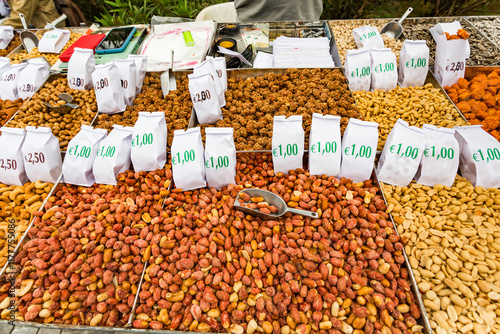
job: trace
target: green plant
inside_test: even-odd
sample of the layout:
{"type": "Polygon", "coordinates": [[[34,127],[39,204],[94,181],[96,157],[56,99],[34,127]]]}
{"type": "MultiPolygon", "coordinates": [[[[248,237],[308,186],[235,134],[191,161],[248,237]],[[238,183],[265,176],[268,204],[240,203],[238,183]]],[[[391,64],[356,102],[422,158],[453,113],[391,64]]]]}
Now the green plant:
{"type": "Polygon", "coordinates": [[[320,19],[348,19],[363,18],[367,12],[377,7],[382,4],[382,0],[323,0],[323,12],[320,19]]]}
{"type": "Polygon", "coordinates": [[[431,14],[434,16],[451,16],[470,15],[471,12],[478,8],[485,6],[490,6],[496,1],[490,0],[423,0],[425,4],[430,3],[433,8],[431,14]]]}

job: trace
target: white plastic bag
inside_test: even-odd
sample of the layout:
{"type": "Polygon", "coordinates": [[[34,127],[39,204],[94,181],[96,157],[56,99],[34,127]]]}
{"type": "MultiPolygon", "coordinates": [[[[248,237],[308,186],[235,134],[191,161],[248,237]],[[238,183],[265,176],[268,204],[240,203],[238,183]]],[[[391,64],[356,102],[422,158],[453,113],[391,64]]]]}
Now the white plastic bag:
{"type": "Polygon", "coordinates": [[[94,129],[92,126],[82,125],[78,134],[69,142],[63,164],[62,169],[64,182],[75,185],[89,187],[96,183],[93,175],[93,166],[101,140],[105,138],[107,131],[104,129],[94,129]]]}
{"type": "Polygon", "coordinates": [[[312,175],[325,175],[338,177],[340,172],[341,158],[341,145],[340,116],[324,115],[317,113],[313,113],[309,141],[309,170],[312,175]]]}
{"type": "Polygon", "coordinates": [[[0,26],[0,49],[6,49],[6,48],[14,37],[14,28],[11,26],[0,26]]]}
{"type": "Polygon", "coordinates": [[[458,78],[463,78],[465,73],[465,68],[467,56],[467,52],[468,40],[461,39],[447,40],[446,35],[444,34],[439,36],[436,42],[435,69],[435,74],[436,78],[443,87],[452,85],[458,82],[458,78]]]}
{"type": "Polygon", "coordinates": [[[376,27],[368,25],[362,27],[356,28],[352,30],[353,36],[356,44],[358,48],[367,47],[371,47],[384,48],[384,42],[381,36],[376,27]]]}
{"type": "Polygon", "coordinates": [[[171,149],[172,161],[172,170],[174,183],[176,188],[180,188],[184,191],[204,187],[206,186],[205,171],[205,165],[204,152],[200,128],[197,127],[186,130],[175,130],[171,149]]]}
{"type": "Polygon", "coordinates": [[[92,77],[96,98],[98,110],[100,113],[109,114],[113,114],[123,112],[126,108],[126,106],[120,81],[120,74],[117,67],[111,62],[96,66],[94,72],[92,73],[92,77]]]}
{"type": "Polygon", "coordinates": [[[214,58],[209,58],[193,68],[193,74],[196,75],[209,74],[212,78],[214,80],[215,88],[220,107],[224,107],[226,103],[225,100],[225,94],[224,85],[228,84],[223,82],[222,73],[220,77],[214,64],[214,58]]]}
{"type": "Polygon", "coordinates": [[[123,92],[124,100],[127,105],[132,106],[135,97],[136,91],[136,74],[137,70],[134,59],[118,59],[113,62],[118,69],[120,76],[120,81],[123,92]]]}
{"type": "Polygon", "coordinates": [[[429,49],[425,40],[405,40],[400,52],[399,67],[398,83],[400,87],[419,86],[424,85],[428,72],[429,64],[429,49]]]}
{"type": "Polygon", "coordinates": [[[59,29],[55,28],[44,33],[38,44],[38,48],[39,52],[50,53],[60,53],[70,38],[70,31],[66,29],[59,29]]]}
{"type": "Polygon", "coordinates": [[[390,48],[371,48],[370,54],[371,56],[371,89],[372,91],[377,89],[382,90],[390,90],[396,88],[398,80],[398,76],[397,65],[396,57],[390,48]]]}
{"type": "Polygon", "coordinates": [[[93,174],[95,179],[95,183],[117,185],[116,175],[130,169],[131,161],[130,157],[131,153],[132,127],[125,127],[115,124],[108,136],[101,141],[93,166],[93,174]]]}
{"type": "Polygon", "coordinates": [[[46,62],[40,59],[36,59],[27,63],[29,64],[21,71],[19,75],[18,86],[18,94],[19,98],[25,99],[31,97],[46,80],[49,76],[50,72],[49,68],[46,62]]]}
{"type": "Polygon", "coordinates": [[[133,59],[135,63],[136,67],[136,95],[140,94],[141,93],[144,80],[146,74],[147,62],[147,56],[143,55],[130,55],[126,58],[129,59],[133,59]]]}
{"type": "Polygon", "coordinates": [[[351,91],[369,91],[371,86],[371,59],[370,52],[369,48],[363,48],[356,50],[348,50],[345,60],[345,73],[349,83],[349,87],[351,91]]]}
{"type": "Polygon", "coordinates": [[[218,98],[214,80],[210,74],[193,74],[188,75],[190,96],[195,110],[198,121],[201,124],[213,124],[222,118],[222,113],[218,98]]]}
{"type": "Polygon", "coordinates": [[[205,131],[206,135],[205,148],[205,158],[206,178],[209,187],[213,187],[219,189],[230,184],[235,184],[236,168],[236,152],[233,135],[233,128],[206,128],[205,131]]]}
{"type": "Polygon", "coordinates": [[[0,182],[9,185],[16,185],[23,186],[28,180],[25,170],[23,156],[21,150],[25,136],[25,129],[1,127],[0,130],[2,132],[0,138],[0,182]]]}
{"type": "Polygon", "coordinates": [[[273,163],[275,172],[281,172],[288,174],[289,170],[294,170],[299,168],[303,168],[304,140],[304,131],[302,125],[302,115],[294,115],[287,118],[284,116],[274,116],[272,141],[273,163]]]}
{"type": "Polygon", "coordinates": [[[411,181],[415,175],[420,164],[421,159],[425,146],[423,131],[417,127],[411,126],[406,122],[399,118],[388,136],[384,147],[379,159],[377,170],[377,174],[379,181],[385,182],[390,184],[402,186],[407,186],[411,181]]]}
{"type": "Polygon", "coordinates": [[[94,54],[92,49],[75,48],[73,53],[68,63],[68,71],[67,76],[68,82],[68,86],[73,89],[82,90],[88,90],[92,88],[92,74],[95,69],[96,64],[94,54]]]}
{"type": "Polygon", "coordinates": [[[481,125],[473,125],[471,126],[455,127],[455,135],[460,147],[460,161],[459,165],[462,176],[466,177],[475,186],[481,186],[487,188],[495,188],[500,187],[500,143],[492,136],[482,129],[481,125]]]}
{"type": "Polygon", "coordinates": [[[418,171],[415,177],[415,181],[424,185],[433,186],[437,184],[441,184],[450,187],[453,185],[459,165],[459,153],[460,155],[459,145],[455,137],[455,130],[447,128],[438,128],[434,125],[424,124],[422,129],[425,137],[425,147],[418,171]]]}
{"type": "Polygon", "coordinates": [[[166,162],[167,146],[167,126],[164,112],[139,112],[139,116],[133,128],[132,139],[131,158],[135,171],[150,171],[163,168],[166,162]]]}
{"type": "Polygon", "coordinates": [[[0,80],[0,98],[4,100],[15,100],[19,98],[18,89],[18,84],[20,73],[28,64],[26,63],[22,63],[20,64],[16,64],[11,66],[11,68],[3,73],[0,80]]]}
{"type": "Polygon", "coordinates": [[[39,180],[46,182],[55,183],[61,174],[62,170],[62,161],[59,140],[52,134],[52,130],[47,127],[41,127],[37,128],[32,126],[27,126],[25,139],[22,148],[22,154],[24,158],[24,164],[27,177],[33,182],[39,180]]]}
{"type": "Polygon", "coordinates": [[[340,171],[340,177],[348,178],[355,182],[361,182],[369,179],[373,170],[374,162],[377,148],[378,138],[378,123],[366,121],[350,118],[342,139],[342,159],[340,171]]]}

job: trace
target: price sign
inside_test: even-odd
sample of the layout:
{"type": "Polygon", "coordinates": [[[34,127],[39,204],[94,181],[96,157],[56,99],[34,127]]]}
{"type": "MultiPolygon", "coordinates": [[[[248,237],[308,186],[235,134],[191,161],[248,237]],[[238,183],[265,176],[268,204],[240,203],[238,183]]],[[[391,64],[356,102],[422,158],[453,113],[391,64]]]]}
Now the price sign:
{"type": "Polygon", "coordinates": [[[214,169],[216,170],[229,167],[230,161],[228,156],[219,156],[215,157],[211,156],[206,162],[205,165],[206,169],[214,169]]]}
{"type": "Polygon", "coordinates": [[[392,62],[388,62],[390,63],[381,63],[374,67],[374,71],[377,73],[393,72],[396,68],[395,64],[392,62]]]}
{"type": "Polygon", "coordinates": [[[376,27],[369,25],[353,29],[352,34],[353,32],[353,37],[358,48],[366,47],[367,46],[383,48],[384,46],[384,42],[381,36],[376,27]]]}
{"type": "Polygon", "coordinates": [[[338,144],[335,140],[330,142],[316,142],[318,143],[312,145],[311,148],[311,152],[314,154],[318,154],[323,155],[332,153],[336,153],[338,148],[338,144]]]}
{"type": "Polygon", "coordinates": [[[116,152],[116,147],[114,146],[105,146],[101,145],[98,150],[97,153],[96,158],[110,158],[114,156],[116,152]]]}
{"type": "Polygon", "coordinates": [[[46,32],[39,41],[38,48],[40,52],[49,53],[60,53],[66,44],[69,40],[70,36],[70,31],[65,29],[54,29],[46,32]]]}
{"type": "Polygon", "coordinates": [[[87,89],[91,89],[94,83],[92,79],[92,73],[95,69],[95,58],[92,49],[75,48],[73,53],[70,58],[68,62],[68,70],[67,74],[68,84],[71,89],[83,90],[87,89]]]}
{"type": "Polygon", "coordinates": [[[477,162],[481,162],[492,163],[500,160],[500,152],[499,148],[496,147],[494,148],[478,149],[477,151],[472,154],[473,160],[477,162]]]}
{"type": "Polygon", "coordinates": [[[283,116],[274,116],[272,144],[273,162],[274,168],[276,172],[282,172],[286,174],[289,170],[293,169],[302,168],[303,164],[304,144],[304,131],[302,127],[302,116],[291,116],[287,119],[283,116]]]}
{"type": "Polygon", "coordinates": [[[400,158],[404,158],[405,157],[411,159],[416,159],[419,155],[419,150],[417,147],[413,147],[409,145],[407,147],[404,143],[400,143],[398,144],[394,144],[390,146],[390,153],[394,154],[400,157],[400,158]]]}
{"type": "Polygon", "coordinates": [[[459,78],[464,77],[465,71],[465,63],[468,56],[469,47],[468,40],[461,39],[447,40],[445,34],[441,34],[436,40],[436,48],[434,72],[437,79],[443,87],[446,86],[450,86],[458,82],[459,78]]]}
{"type": "Polygon", "coordinates": [[[372,146],[366,145],[360,145],[354,144],[344,148],[344,156],[351,157],[354,159],[359,159],[364,158],[368,159],[372,158],[372,154],[375,152],[372,146]]]}
{"type": "Polygon", "coordinates": [[[84,78],[76,77],[71,77],[73,78],[68,78],[68,83],[76,88],[73,89],[77,89],[85,86],[85,80],[84,78]]]}
{"type": "Polygon", "coordinates": [[[406,61],[406,68],[413,68],[413,69],[426,67],[427,65],[427,59],[422,57],[423,58],[411,58],[410,60],[406,61]]]}
{"type": "Polygon", "coordinates": [[[357,91],[362,90],[367,91],[370,89],[372,72],[370,51],[368,47],[356,50],[348,50],[346,55],[345,62],[345,73],[347,78],[349,82],[349,88],[353,91],[357,91]]]}
{"type": "Polygon", "coordinates": [[[50,74],[49,67],[45,61],[38,59],[29,62],[27,66],[21,71],[19,75],[19,79],[17,85],[19,97],[24,99],[29,98],[33,95],[36,90],[44,83],[50,74]]]}
{"type": "Polygon", "coordinates": [[[175,165],[179,165],[184,166],[182,165],[187,164],[195,161],[196,157],[195,151],[192,148],[191,150],[187,150],[182,152],[178,152],[174,155],[172,157],[172,164],[175,165]]]}
{"type": "Polygon", "coordinates": [[[131,145],[133,146],[131,147],[141,147],[149,145],[152,145],[154,141],[153,133],[145,133],[141,135],[138,134],[133,137],[131,145]]]}
{"type": "Polygon", "coordinates": [[[463,61],[458,61],[456,62],[452,62],[448,65],[445,67],[446,71],[451,72],[455,72],[464,71],[465,69],[465,62],[463,61]]]}
{"type": "Polygon", "coordinates": [[[11,185],[24,185],[28,180],[24,167],[24,160],[21,152],[21,148],[25,138],[25,130],[22,129],[1,127],[0,146],[0,183],[11,185]]]}
{"type": "Polygon", "coordinates": [[[34,165],[37,164],[43,164],[45,161],[45,156],[43,152],[29,152],[24,156],[25,160],[25,163],[28,164],[34,165]]]}
{"type": "Polygon", "coordinates": [[[28,65],[27,63],[18,64],[12,65],[9,69],[2,73],[0,80],[0,98],[4,100],[15,100],[19,98],[18,85],[20,74],[28,65]]]}
{"type": "Polygon", "coordinates": [[[388,90],[396,88],[398,80],[397,63],[395,54],[391,50],[390,48],[372,48],[370,52],[371,57],[372,61],[372,74],[371,89],[388,90]]]}
{"type": "Polygon", "coordinates": [[[0,157],[0,169],[2,169],[6,171],[9,170],[17,170],[17,165],[18,167],[17,161],[14,159],[1,159],[0,157]]]}
{"type": "Polygon", "coordinates": [[[209,90],[205,90],[197,93],[193,96],[193,102],[196,103],[202,103],[205,101],[210,99],[211,97],[210,91],[209,90]]]}
{"type": "Polygon", "coordinates": [[[455,151],[454,148],[448,147],[438,147],[437,149],[435,145],[428,148],[427,147],[424,151],[424,156],[427,158],[433,158],[437,160],[437,161],[441,159],[454,159],[455,155],[455,151]]]}
{"type": "Polygon", "coordinates": [[[150,171],[164,167],[166,161],[167,129],[164,112],[139,112],[139,117],[134,126],[131,139],[131,159],[136,171],[150,171]]]}
{"type": "Polygon", "coordinates": [[[340,116],[324,115],[314,113],[312,117],[309,153],[309,168],[312,175],[319,175],[338,176],[340,171],[341,153],[340,140],[341,142],[340,125],[340,116]]]}
{"type": "Polygon", "coordinates": [[[219,189],[232,183],[235,183],[236,169],[236,152],[233,135],[233,128],[206,128],[205,131],[206,135],[205,160],[206,179],[209,187],[213,187],[219,189]]]}
{"type": "Polygon", "coordinates": [[[358,78],[362,77],[371,76],[371,70],[369,66],[364,66],[366,67],[357,68],[352,72],[351,72],[350,76],[353,78],[358,78]]]}
{"type": "Polygon", "coordinates": [[[184,190],[194,189],[206,186],[205,171],[205,164],[203,144],[201,138],[201,132],[199,127],[186,130],[174,130],[174,137],[171,149],[172,161],[172,169],[175,186],[184,190]]]}
{"type": "MultiPolygon", "coordinates": [[[[111,62],[105,64],[97,65],[91,76],[96,96],[97,108],[100,113],[111,114],[118,113],[126,110],[126,106],[124,96],[124,92],[121,86],[120,79],[120,73],[117,67],[111,62]]],[[[81,76],[84,73],[80,73],[81,76]]]]}
{"type": "Polygon", "coordinates": [[[425,41],[421,40],[405,40],[401,49],[399,63],[400,65],[398,82],[401,87],[418,86],[422,86],[425,82],[428,72],[429,49],[425,41]]]}
{"type": "Polygon", "coordinates": [[[359,38],[361,42],[362,41],[373,37],[376,37],[378,33],[379,32],[373,31],[372,31],[365,33],[361,34],[359,38]]]}
{"type": "Polygon", "coordinates": [[[83,158],[87,159],[90,158],[92,150],[92,147],[88,146],[80,145],[76,145],[74,146],[69,148],[68,153],[68,155],[73,156],[77,158],[83,158]]]}

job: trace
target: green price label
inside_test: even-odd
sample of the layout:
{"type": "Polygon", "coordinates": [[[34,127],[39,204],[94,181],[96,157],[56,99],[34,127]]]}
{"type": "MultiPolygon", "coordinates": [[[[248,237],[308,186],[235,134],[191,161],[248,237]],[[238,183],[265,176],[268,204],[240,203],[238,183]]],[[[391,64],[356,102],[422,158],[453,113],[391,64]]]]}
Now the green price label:
{"type": "Polygon", "coordinates": [[[374,68],[374,71],[377,73],[381,73],[390,72],[395,70],[395,64],[392,62],[388,63],[382,63],[378,65],[374,68]]]}
{"type": "Polygon", "coordinates": [[[351,77],[355,78],[358,77],[370,76],[371,74],[371,70],[369,66],[365,67],[357,68],[355,70],[351,72],[351,77]]]}
{"type": "Polygon", "coordinates": [[[225,168],[229,167],[229,157],[227,156],[221,156],[217,157],[212,157],[207,160],[205,164],[205,165],[207,169],[214,168],[217,170],[217,169],[221,168],[225,168]]]}
{"type": "Polygon", "coordinates": [[[359,39],[360,39],[360,41],[368,39],[376,36],[378,32],[372,31],[365,34],[362,34],[359,39]]]}
{"type": "Polygon", "coordinates": [[[453,159],[455,153],[453,148],[440,147],[442,148],[437,150],[436,151],[436,146],[432,146],[432,147],[425,149],[423,153],[425,157],[429,157],[436,158],[436,160],[443,159],[453,159]]]}
{"type": "Polygon", "coordinates": [[[153,134],[151,133],[146,133],[141,136],[140,135],[136,135],[132,140],[132,144],[131,142],[132,147],[140,147],[153,144],[153,134]]]}
{"type": "Polygon", "coordinates": [[[497,148],[490,148],[486,149],[486,152],[483,151],[485,150],[479,149],[477,152],[473,154],[473,157],[474,161],[478,162],[485,161],[488,163],[492,161],[499,160],[500,160],[500,150],[497,148]]]}
{"type": "Polygon", "coordinates": [[[105,158],[109,158],[114,156],[116,149],[116,147],[114,146],[102,146],[98,149],[96,157],[105,158]]]}
{"type": "Polygon", "coordinates": [[[403,144],[399,143],[401,144],[391,145],[390,149],[390,153],[396,154],[402,158],[405,157],[413,159],[416,159],[418,156],[419,150],[418,148],[414,148],[411,146],[407,146],[404,150],[403,148],[403,144]]]}
{"type": "Polygon", "coordinates": [[[56,39],[58,38],[60,34],[50,34],[48,35],[44,35],[43,38],[46,39],[56,39]]]}
{"type": "Polygon", "coordinates": [[[352,144],[354,145],[349,146],[344,149],[344,154],[347,156],[351,156],[355,158],[355,159],[360,158],[370,158],[372,154],[372,148],[369,146],[362,145],[358,146],[356,144],[352,144]]]}
{"type": "Polygon", "coordinates": [[[324,143],[319,142],[311,146],[311,152],[313,153],[317,153],[322,155],[332,153],[336,153],[338,147],[337,142],[333,141],[329,142],[322,142],[324,143]]]}
{"type": "Polygon", "coordinates": [[[67,155],[74,156],[77,158],[89,158],[91,153],[91,147],[77,145],[75,146],[70,148],[67,155]]]}
{"type": "Polygon", "coordinates": [[[426,58],[412,58],[412,59],[406,62],[406,68],[422,68],[426,66],[427,62],[426,58]]]}
{"type": "Polygon", "coordinates": [[[298,145],[296,144],[288,144],[285,146],[280,144],[277,148],[273,149],[273,156],[276,157],[281,157],[285,158],[289,156],[297,156],[298,154],[298,145]]]}
{"type": "Polygon", "coordinates": [[[195,151],[193,150],[187,150],[182,153],[178,152],[172,156],[172,164],[175,165],[183,165],[190,162],[194,161],[196,157],[195,155],[195,151]]]}

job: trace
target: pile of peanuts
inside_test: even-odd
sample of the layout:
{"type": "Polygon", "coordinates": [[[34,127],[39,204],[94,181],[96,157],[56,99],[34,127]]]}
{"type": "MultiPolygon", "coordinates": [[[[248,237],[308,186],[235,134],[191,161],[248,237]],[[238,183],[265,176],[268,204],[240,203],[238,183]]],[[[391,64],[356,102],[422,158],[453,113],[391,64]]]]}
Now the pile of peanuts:
{"type": "MultiPolygon", "coordinates": [[[[129,171],[118,175],[118,186],[98,185],[89,188],[60,184],[45,204],[46,212],[36,211],[34,225],[28,232],[29,239],[15,258],[15,264],[21,266],[19,274],[15,279],[17,312],[15,318],[27,321],[73,325],[108,326],[123,327],[129,319],[144,267],[144,263],[151,258],[151,246],[159,236],[160,223],[166,217],[161,214],[163,198],[167,195],[171,177],[171,169],[162,169],[146,173],[129,171]]],[[[0,318],[5,319],[10,315],[8,307],[13,297],[7,294],[12,282],[8,279],[0,289],[0,318]]]]}
{"type": "Polygon", "coordinates": [[[14,37],[5,49],[0,50],[0,56],[5,57],[17,47],[21,44],[21,41],[19,33],[15,32],[14,33],[14,37]]]}
{"type": "Polygon", "coordinates": [[[23,103],[23,99],[18,99],[13,101],[9,100],[4,100],[0,99],[0,126],[3,126],[18,110],[22,105],[23,103]]]}
{"type": "MultiPolygon", "coordinates": [[[[352,34],[352,30],[366,25],[370,25],[376,27],[379,31],[388,23],[392,21],[388,19],[383,19],[381,20],[356,20],[352,21],[348,20],[344,21],[330,21],[329,23],[334,35],[334,36],[342,63],[344,64],[346,55],[348,50],[357,49],[354,38],[352,34]]],[[[381,35],[384,41],[385,47],[391,48],[396,56],[399,65],[399,56],[403,41],[394,39],[385,35],[381,35]]]]}
{"type": "Polygon", "coordinates": [[[500,190],[475,187],[463,177],[458,175],[452,188],[441,185],[430,187],[412,182],[408,187],[383,185],[382,188],[389,204],[386,212],[392,214],[401,237],[409,242],[405,248],[419,289],[423,296],[425,308],[430,319],[431,326],[437,334],[446,333],[500,333],[500,239],[500,190]]]}
{"type": "Polygon", "coordinates": [[[139,111],[164,111],[168,129],[167,142],[169,147],[172,143],[174,130],[187,129],[189,120],[191,116],[192,104],[188,87],[188,80],[186,75],[176,82],[177,89],[170,92],[164,99],[161,87],[160,72],[154,72],[146,75],[141,93],[133,100],[133,107],[128,106],[125,112],[113,115],[102,114],[98,114],[96,127],[111,130],[114,124],[118,124],[124,126],[133,126],[137,120],[139,111]]]}
{"type": "Polygon", "coordinates": [[[75,90],[68,87],[66,76],[58,76],[56,77],[50,77],[46,83],[33,95],[31,99],[20,108],[18,113],[8,124],[9,127],[25,128],[27,126],[39,126],[50,127],[54,135],[59,139],[61,150],[65,150],[70,140],[79,132],[81,125],[85,124],[90,125],[97,111],[97,105],[94,90],[75,90]],[[49,109],[43,102],[53,105],[57,105],[58,97],[59,93],[66,93],[71,95],[74,99],[72,103],[79,105],[79,108],[73,109],[71,112],[64,114],[49,109]]]}
{"type": "Polygon", "coordinates": [[[13,250],[20,238],[26,230],[31,220],[33,214],[41,208],[43,202],[48,195],[53,185],[49,183],[45,183],[40,181],[26,183],[24,186],[10,186],[0,183],[0,268],[4,266],[7,261],[7,258],[13,250]]]}
{"type": "Polygon", "coordinates": [[[466,121],[462,117],[458,111],[442,92],[439,88],[434,88],[431,83],[419,87],[410,87],[404,88],[398,87],[389,91],[374,90],[373,92],[359,91],[353,93],[358,107],[361,112],[367,120],[379,123],[379,140],[377,149],[382,150],[388,135],[399,118],[403,119],[411,125],[421,127],[425,124],[431,124],[440,127],[451,127],[465,125],[466,121]]]}
{"type": "Polygon", "coordinates": [[[324,176],[313,176],[303,170],[291,170],[288,175],[273,172],[270,155],[254,153],[240,156],[237,165],[236,185],[230,185],[219,191],[212,189],[201,189],[190,191],[172,190],[165,200],[165,217],[151,243],[151,252],[140,293],[133,327],[185,331],[245,333],[369,333],[420,333],[423,327],[417,324],[420,312],[408,283],[408,270],[404,267],[403,244],[388,220],[386,207],[378,189],[370,180],[354,184],[350,180],[324,176]],[[289,213],[276,220],[263,220],[244,214],[233,207],[234,200],[241,189],[255,187],[271,191],[281,196],[289,204],[294,203],[304,209],[317,212],[321,218],[313,219],[289,213]]]}

